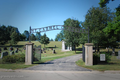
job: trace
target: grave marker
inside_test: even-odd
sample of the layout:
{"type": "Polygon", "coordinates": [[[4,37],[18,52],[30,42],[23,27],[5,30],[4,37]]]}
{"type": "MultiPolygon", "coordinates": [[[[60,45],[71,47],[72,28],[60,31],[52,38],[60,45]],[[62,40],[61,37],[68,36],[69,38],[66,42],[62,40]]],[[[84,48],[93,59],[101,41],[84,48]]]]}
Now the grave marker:
{"type": "Polygon", "coordinates": [[[1,55],[0,59],[4,58],[3,57],[8,55],[8,52],[2,52],[1,55]]]}
{"type": "Polygon", "coordinates": [[[105,61],[105,54],[100,54],[100,61],[105,61]]]}
{"type": "Polygon", "coordinates": [[[120,51],[118,51],[118,54],[117,59],[120,59],[120,51]]]}
{"type": "Polygon", "coordinates": [[[7,47],[4,47],[3,50],[7,50],[7,47]]]}
{"type": "Polygon", "coordinates": [[[56,53],[54,48],[53,50],[53,54],[55,54],[56,53]]]}
{"type": "Polygon", "coordinates": [[[16,48],[15,53],[18,53],[18,50],[16,48]]]}
{"type": "Polygon", "coordinates": [[[9,53],[11,54],[9,55],[14,55],[14,51],[13,51],[9,53]]]}

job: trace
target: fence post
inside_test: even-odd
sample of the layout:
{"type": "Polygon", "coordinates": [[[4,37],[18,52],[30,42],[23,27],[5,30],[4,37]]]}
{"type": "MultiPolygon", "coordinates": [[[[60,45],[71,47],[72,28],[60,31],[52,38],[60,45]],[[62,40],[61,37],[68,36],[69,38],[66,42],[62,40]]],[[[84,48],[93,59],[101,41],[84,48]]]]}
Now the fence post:
{"type": "Polygon", "coordinates": [[[41,59],[41,44],[40,46],[40,61],[41,59]]]}

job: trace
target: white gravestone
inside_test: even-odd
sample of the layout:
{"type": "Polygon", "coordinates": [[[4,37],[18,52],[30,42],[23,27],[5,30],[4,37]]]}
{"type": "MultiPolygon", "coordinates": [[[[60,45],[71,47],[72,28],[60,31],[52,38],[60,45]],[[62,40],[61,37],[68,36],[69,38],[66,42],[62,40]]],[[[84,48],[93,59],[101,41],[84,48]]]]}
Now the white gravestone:
{"type": "Polygon", "coordinates": [[[8,52],[2,52],[1,55],[0,59],[4,58],[3,57],[8,55],[8,52]]]}
{"type": "Polygon", "coordinates": [[[105,61],[105,54],[100,54],[100,61],[105,61]]]}
{"type": "Polygon", "coordinates": [[[120,59],[120,51],[118,51],[118,54],[117,59],[120,59]]]}
{"type": "Polygon", "coordinates": [[[9,53],[11,54],[9,55],[14,55],[14,51],[13,51],[9,53]]]}

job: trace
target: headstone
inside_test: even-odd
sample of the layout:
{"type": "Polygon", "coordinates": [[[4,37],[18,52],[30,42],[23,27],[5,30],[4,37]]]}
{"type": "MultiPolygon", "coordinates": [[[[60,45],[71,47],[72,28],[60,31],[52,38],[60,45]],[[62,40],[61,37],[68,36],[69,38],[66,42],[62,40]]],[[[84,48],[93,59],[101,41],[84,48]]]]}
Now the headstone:
{"type": "Polygon", "coordinates": [[[45,53],[46,53],[46,51],[42,51],[45,53]]]}
{"type": "Polygon", "coordinates": [[[40,45],[37,47],[40,48],[40,45]]]}
{"type": "Polygon", "coordinates": [[[100,61],[105,61],[105,54],[100,54],[100,61]]]}
{"type": "Polygon", "coordinates": [[[53,50],[53,48],[50,49],[53,50]]]}
{"type": "Polygon", "coordinates": [[[8,55],[8,52],[2,52],[1,54],[1,58],[0,59],[4,58],[3,57],[8,55]]]}
{"type": "Polygon", "coordinates": [[[106,48],[107,50],[107,47],[106,48]]]}
{"type": "Polygon", "coordinates": [[[4,47],[3,50],[7,50],[7,47],[4,47]]]}
{"type": "Polygon", "coordinates": [[[16,48],[15,53],[18,53],[18,50],[16,48]]]}
{"type": "Polygon", "coordinates": [[[13,49],[13,47],[10,47],[9,50],[12,51],[13,49]]]}
{"type": "Polygon", "coordinates": [[[18,46],[16,49],[19,50],[18,46]]]}
{"type": "Polygon", "coordinates": [[[41,48],[40,52],[41,50],[41,54],[43,52],[41,48]]]}
{"type": "Polygon", "coordinates": [[[56,49],[56,44],[55,47],[56,49]]]}
{"type": "Polygon", "coordinates": [[[117,59],[120,59],[120,51],[118,51],[118,54],[117,59]]]}
{"type": "Polygon", "coordinates": [[[56,53],[54,48],[53,53],[54,55],[56,53]]]}
{"type": "Polygon", "coordinates": [[[9,53],[11,54],[9,55],[14,55],[14,51],[13,51],[9,53]]]}
{"type": "Polygon", "coordinates": [[[22,50],[20,49],[18,50],[22,52],[22,50]]]}

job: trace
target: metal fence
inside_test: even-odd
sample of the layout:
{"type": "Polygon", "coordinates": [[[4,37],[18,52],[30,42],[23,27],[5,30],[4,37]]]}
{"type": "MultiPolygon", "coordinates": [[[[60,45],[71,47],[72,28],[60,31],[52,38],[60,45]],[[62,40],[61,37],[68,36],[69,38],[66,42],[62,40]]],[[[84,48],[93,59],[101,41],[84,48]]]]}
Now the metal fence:
{"type": "Polygon", "coordinates": [[[82,46],[82,58],[85,63],[85,48],[83,44],[82,46]]]}
{"type": "Polygon", "coordinates": [[[36,61],[41,60],[41,44],[40,46],[36,47],[38,46],[34,46],[33,49],[33,61],[36,61]]]}

